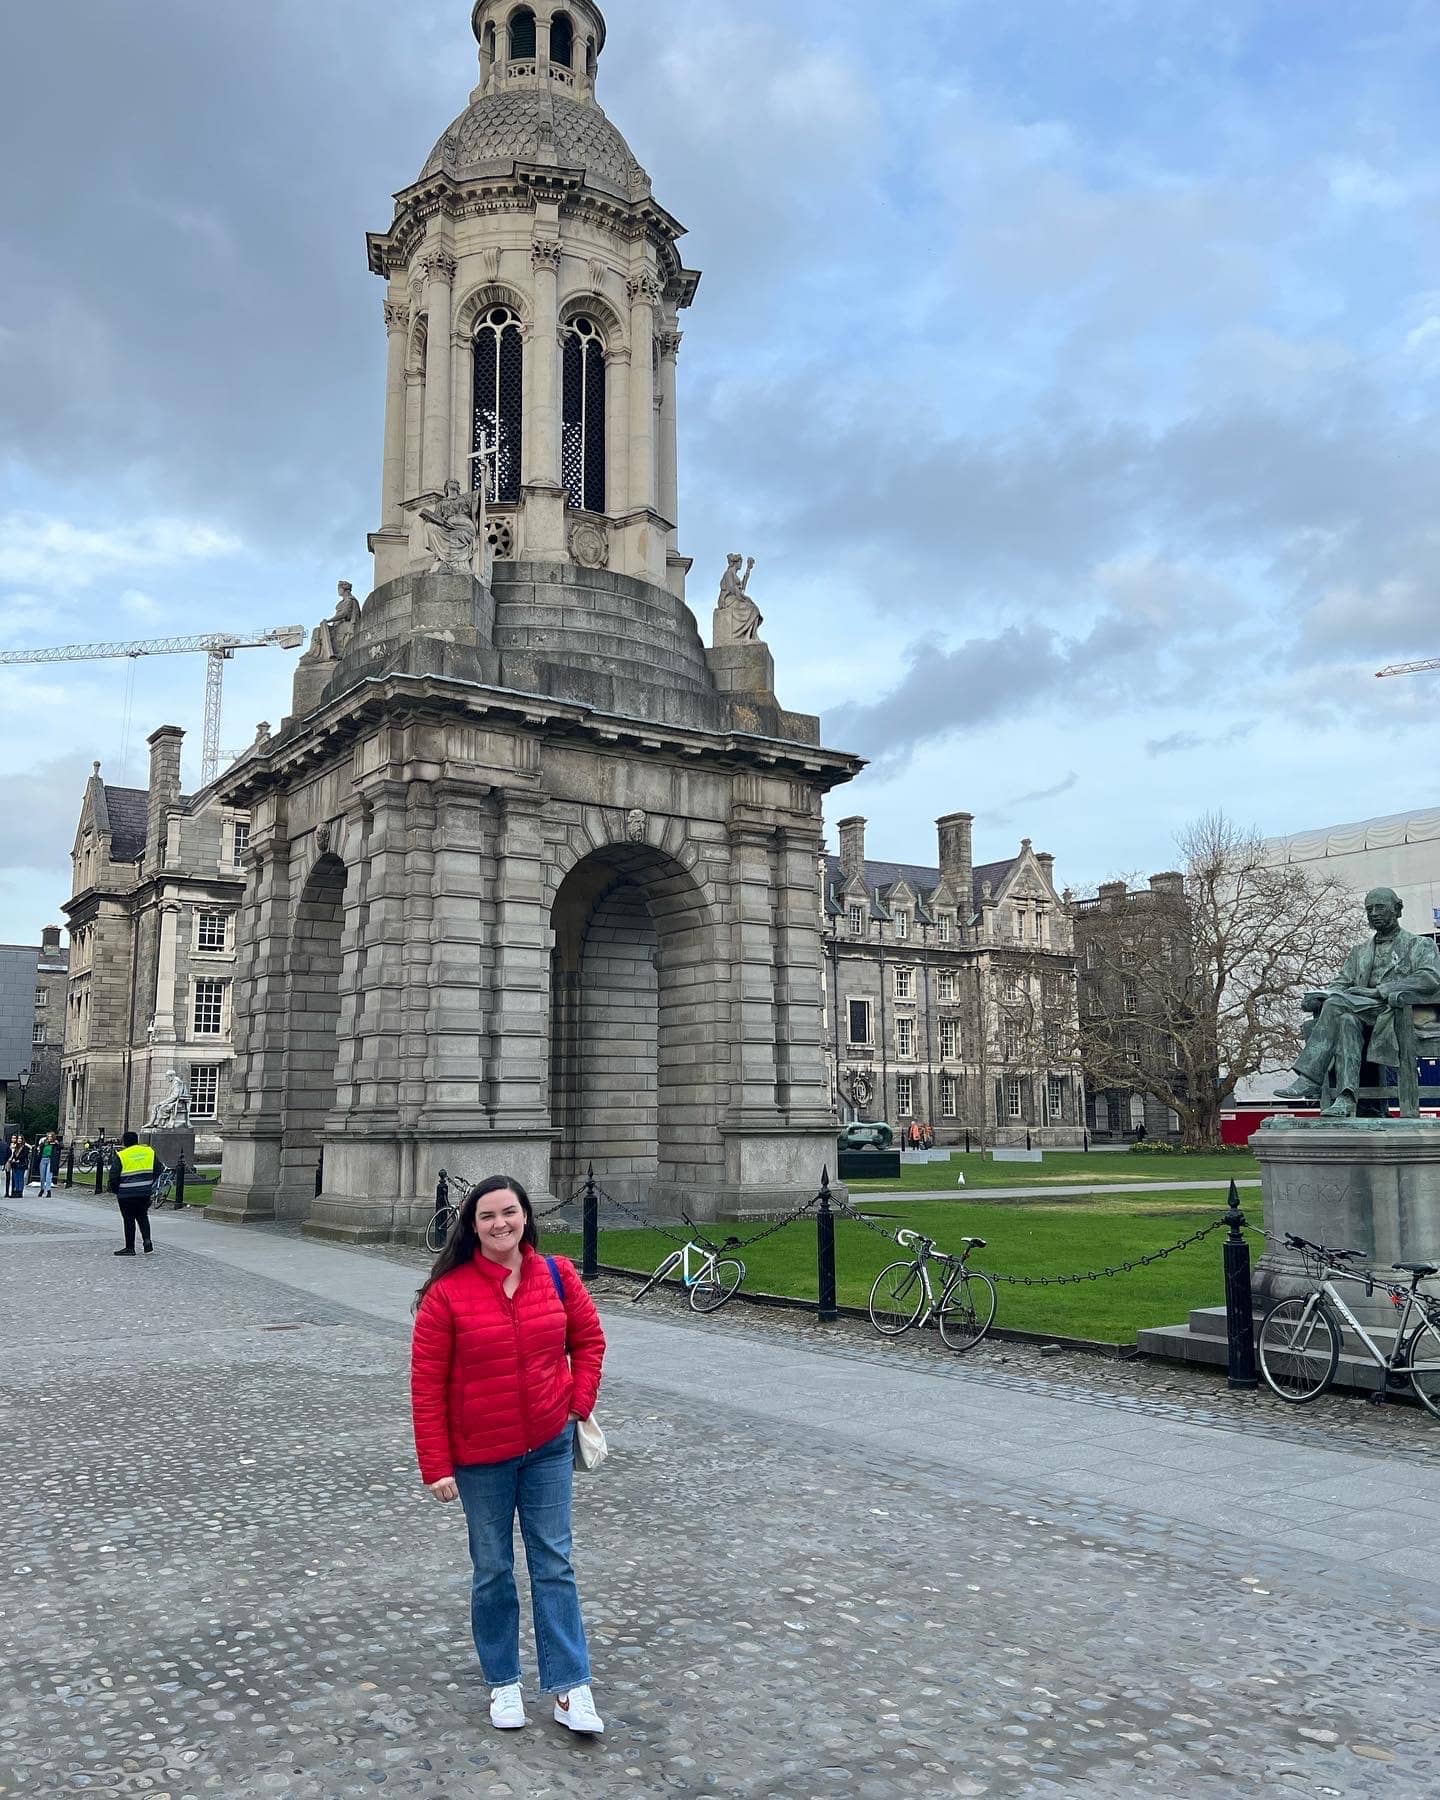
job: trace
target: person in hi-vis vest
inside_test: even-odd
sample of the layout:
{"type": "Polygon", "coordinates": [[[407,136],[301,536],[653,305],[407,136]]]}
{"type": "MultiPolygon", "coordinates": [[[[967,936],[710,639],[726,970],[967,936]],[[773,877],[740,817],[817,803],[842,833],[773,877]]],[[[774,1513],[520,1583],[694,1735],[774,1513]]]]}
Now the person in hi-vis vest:
{"type": "Polygon", "coordinates": [[[125,1246],[113,1253],[118,1256],[135,1256],[135,1237],[138,1224],[145,1254],[153,1252],[149,1218],[149,1206],[158,1173],[158,1164],[153,1148],[139,1143],[135,1132],[124,1133],[119,1151],[112,1158],[109,1182],[110,1189],[117,1197],[124,1227],[125,1246]]]}

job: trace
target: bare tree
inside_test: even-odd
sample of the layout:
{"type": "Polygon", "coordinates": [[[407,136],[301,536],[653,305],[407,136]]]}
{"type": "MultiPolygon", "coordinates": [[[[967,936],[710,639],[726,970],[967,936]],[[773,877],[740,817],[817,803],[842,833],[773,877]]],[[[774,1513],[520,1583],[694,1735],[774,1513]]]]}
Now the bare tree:
{"type": "Polygon", "coordinates": [[[1302,989],[1328,979],[1357,935],[1355,896],[1333,877],[1315,881],[1293,866],[1272,861],[1261,837],[1215,812],[1192,823],[1176,840],[1184,861],[1184,875],[1154,877],[1149,888],[1130,892],[1123,883],[1109,884],[1076,908],[1077,950],[1083,967],[1078,1049],[1088,1079],[1094,1088],[1126,1088],[1154,1098],[1178,1117],[1186,1147],[1218,1147],[1222,1109],[1240,1081],[1265,1069],[1290,1065],[1299,1044],[1302,989]]]}

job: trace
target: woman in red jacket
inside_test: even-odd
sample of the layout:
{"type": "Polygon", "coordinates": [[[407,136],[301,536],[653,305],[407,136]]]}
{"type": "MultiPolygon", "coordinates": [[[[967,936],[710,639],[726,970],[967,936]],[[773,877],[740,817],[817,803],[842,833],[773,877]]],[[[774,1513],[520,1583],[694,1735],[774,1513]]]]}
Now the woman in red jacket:
{"type": "Polygon", "coordinates": [[[604,1728],[592,1701],[588,1653],[571,1557],[574,1420],[590,1417],[598,1394],[605,1341],[596,1310],[571,1262],[541,1256],[530,1199],[518,1180],[496,1176],[479,1184],[463,1199],[449,1237],[417,1299],[411,1377],[415,1440],[422,1479],[440,1502],[463,1502],[473,1568],[471,1630],[491,1694],[491,1721],[502,1730],[527,1724],[520,1687],[519,1606],[514,1577],[513,1524],[518,1513],[529,1573],[541,1689],[555,1695],[554,1719],[575,1732],[600,1733],[604,1728]]]}

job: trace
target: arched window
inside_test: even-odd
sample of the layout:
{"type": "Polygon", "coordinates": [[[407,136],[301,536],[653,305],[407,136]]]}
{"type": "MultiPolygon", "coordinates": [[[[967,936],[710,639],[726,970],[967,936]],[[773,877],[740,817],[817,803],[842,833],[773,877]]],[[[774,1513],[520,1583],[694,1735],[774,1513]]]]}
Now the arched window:
{"type": "Polygon", "coordinates": [[[596,72],[596,49],[594,37],[589,37],[586,43],[586,74],[593,79],[596,72]]]}
{"type": "MultiPolygon", "coordinates": [[[[493,503],[516,503],[520,498],[523,403],[523,341],[520,320],[509,306],[489,307],[477,325],[474,343],[474,402],[472,450],[491,452],[491,479],[486,499],[493,503]]],[[[483,462],[477,457],[472,466],[472,487],[478,487],[483,462]]]]}
{"type": "Polygon", "coordinates": [[[509,59],[513,61],[534,61],[537,53],[536,15],[528,8],[523,8],[512,15],[509,24],[509,59]]]}
{"type": "Polygon", "coordinates": [[[564,332],[562,475],[570,507],[603,513],[606,501],[605,455],[606,451],[606,369],[604,345],[592,320],[582,316],[571,320],[564,332]]]}
{"type": "Polygon", "coordinates": [[[568,69],[572,67],[574,47],[574,25],[568,14],[558,12],[551,20],[550,57],[551,63],[568,69]]]}

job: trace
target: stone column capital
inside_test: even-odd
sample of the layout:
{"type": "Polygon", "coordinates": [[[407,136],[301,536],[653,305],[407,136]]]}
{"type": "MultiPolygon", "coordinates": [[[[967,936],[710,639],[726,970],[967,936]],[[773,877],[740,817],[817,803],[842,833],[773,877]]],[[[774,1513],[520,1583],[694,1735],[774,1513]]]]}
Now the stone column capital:
{"type": "Polygon", "coordinates": [[[556,240],[537,238],[532,242],[531,251],[532,264],[537,271],[548,270],[553,273],[558,273],[563,255],[562,245],[556,240]]]}
{"type": "Polygon", "coordinates": [[[663,292],[661,282],[652,274],[647,273],[628,279],[626,287],[627,297],[632,307],[641,306],[657,307],[660,303],[663,292]]]}
{"type": "Polygon", "coordinates": [[[677,360],[683,339],[683,333],[677,330],[661,332],[658,341],[662,359],[673,361],[677,360]]]}
{"type": "Polygon", "coordinates": [[[458,272],[458,262],[450,252],[441,250],[432,254],[428,260],[430,279],[452,285],[458,272]]]}
{"type": "Polygon", "coordinates": [[[388,332],[392,334],[403,333],[408,330],[411,318],[411,310],[408,304],[386,300],[383,310],[384,321],[388,332]]]}

